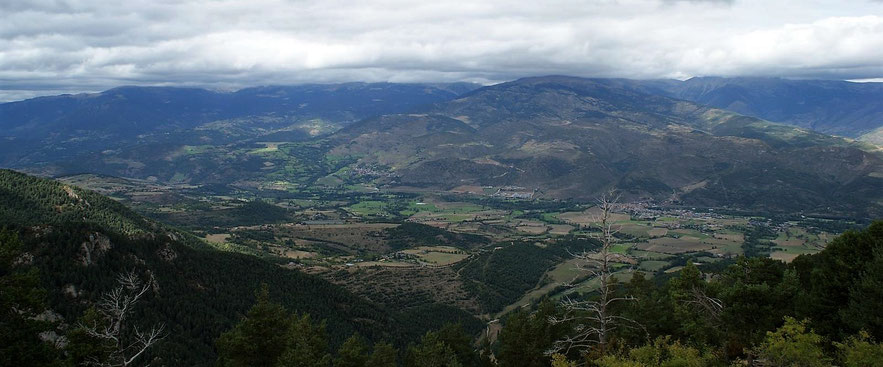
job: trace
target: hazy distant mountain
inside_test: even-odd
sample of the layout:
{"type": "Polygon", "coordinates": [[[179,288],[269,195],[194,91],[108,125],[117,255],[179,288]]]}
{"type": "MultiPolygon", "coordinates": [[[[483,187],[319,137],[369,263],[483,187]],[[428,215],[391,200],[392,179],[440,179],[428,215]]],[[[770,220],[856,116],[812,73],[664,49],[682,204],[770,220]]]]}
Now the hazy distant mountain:
{"type": "Polygon", "coordinates": [[[733,205],[745,208],[829,211],[858,209],[880,213],[883,196],[883,161],[878,153],[865,151],[847,141],[807,130],[769,122],[658,95],[643,93],[628,82],[560,77],[529,78],[480,89],[418,114],[396,114],[366,120],[345,128],[330,138],[336,145],[331,154],[360,156],[359,164],[386,167],[396,175],[391,184],[446,189],[464,185],[509,185],[538,190],[546,196],[564,198],[590,198],[614,186],[633,196],[675,200],[696,205],[733,205]]]}
{"type": "Polygon", "coordinates": [[[330,125],[334,128],[375,115],[404,112],[419,106],[452,99],[461,93],[478,87],[467,83],[429,85],[378,83],[347,83],[345,84],[255,87],[228,93],[189,88],[143,87],[121,87],[98,93],[35,98],[23,101],[0,104],[0,138],[5,142],[0,149],[0,163],[4,166],[19,166],[56,160],[61,157],[71,157],[86,151],[102,150],[143,141],[222,142],[232,134],[232,140],[281,131],[285,133],[287,139],[309,137],[316,128],[300,126],[307,123],[330,125]]]}
{"type": "Polygon", "coordinates": [[[641,82],[651,92],[656,91],[666,95],[736,112],[741,114],[813,129],[821,132],[855,138],[883,126],[883,83],[857,83],[842,81],[804,80],[792,80],[776,78],[732,78],[705,77],[690,79],[686,81],[669,81],[641,82]]]}

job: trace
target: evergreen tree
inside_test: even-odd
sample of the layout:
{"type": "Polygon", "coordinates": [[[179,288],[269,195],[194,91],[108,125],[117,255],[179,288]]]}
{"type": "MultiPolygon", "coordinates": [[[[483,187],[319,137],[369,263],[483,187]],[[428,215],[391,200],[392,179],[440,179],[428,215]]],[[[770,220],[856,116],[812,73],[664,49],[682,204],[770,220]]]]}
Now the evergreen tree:
{"type": "Polygon", "coordinates": [[[876,310],[865,308],[881,304],[879,300],[880,288],[875,285],[882,283],[880,272],[871,268],[880,269],[875,264],[878,252],[883,250],[883,221],[876,221],[863,231],[849,231],[836,238],[820,253],[808,256],[800,256],[791,263],[798,272],[802,290],[795,302],[797,317],[810,319],[814,328],[822,335],[834,339],[838,339],[865,329],[877,338],[883,338],[883,323],[876,312],[866,315],[861,312],[876,310]],[[878,324],[867,329],[864,323],[878,324]],[[846,311],[847,306],[853,307],[853,312],[846,311]],[[877,296],[876,300],[870,298],[877,296]]]}
{"type": "Polygon", "coordinates": [[[554,325],[549,322],[549,317],[556,315],[558,311],[551,300],[545,299],[538,306],[537,311],[532,314],[521,309],[517,310],[507,318],[498,338],[499,350],[496,356],[500,366],[527,366],[543,367],[548,366],[551,362],[546,352],[553,347],[555,340],[561,337],[567,326],[562,324],[554,325]]]}
{"type": "Polygon", "coordinates": [[[23,244],[16,232],[3,228],[0,232],[0,366],[37,366],[48,365],[55,362],[57,355],[55,348],[40,339],[38,334],[52,329],[52,323],[37,320],[36,317],[47,309],[45,302],[45,292],[41,286],[36,268],[27,265],[28,259],[23,250],[23,244]]]}
{"type": "Polygon", "coordinates": [[[854,330],[862,330],[878,338],[883,338],[883,290],[883,238],[880,238],[881,246],[875,249],[873,258],[867,265],[854,284],[850,287],[848,304],[840,313],[843,320],[854,330]]]}
{"type": "Polygon", "coordinates": [[[687,337],[699,344],[712,345],[717,345],[721,323],[722,302],[716,298],[714,285],[706,282],[702,274],[692,260],[688,260],[678,277],[674,278],[670,281],[669,294],[673,303],[674,313],[680,326],[680,335],[687,337]]]}
{"type": "Polygon", "coordinates": [[[622,291],[635,300],[624,304],[621,312],[625,318],[637,321],[635,326],[621,328],[616,335],[628,344],[635,345],[647,344],[649,335],[671,335],[676,333],[679,326],[678,321],[675,317],[671,300],[666,288],[658,286],[642,272],[638,271],[634,273],[630,281],[624,286],[622,291]]]}
{"type": "Polygon", "coordinates": [[[93,307],[89,307],[78,320],[77,324],[78,326],[67,333],[68,343],[65,349],[68,364],[74,366],[79,366],[94,363],[94,361],[106,361],[109,357],[109,350],[104,345],[103,340],[91,335],[83,325],[95,325],[101,322],[101,314],[93,307]]]}
{"type": "Polygon", "coordinates": [[[730,356],[742,355],[745,349],[760,342],[763,338],[766,331],[773,330],[779,325],[784,316],[793,314],[792,300],[799,287],[795,271],[786,270],[786,265],[780,261],[767,258],[754,258],[740,257],[720,275],[717,281],[720,291],[720,298],[724,305],[721,314],[721,325],[726,333],[725,347],[730,356]]]}
{"type": "Polygon", "coordinates": [[[442,340],[437,332],[427,332],[421,339],[420,343],[415,346],[409,347],[405,365],[407,367],[460,367],[464,365],[457,359],[455,351],[442,340]]]}
{"type": "Polygon", "coordinates": [[[248,312],[245,318],[231,330],[221,335],[217,341],[217,347],[222,364],[229,366],[274,366],[285,351],[292,324],[292,320],[283,306],[270,301],[268,287],[265,283],[256,293],[257,302],[248,312]]]}
{"type": "Polygon", "coordinates": [[[373,351],[364,365],[374,367],[395,367],[396,365],[398,351],[391,344],[384,342],[374,344],[373,351]]]}
{"type": "Polygon", "coordinates": [[[324,321],[318,324],[313,322],[309,314],[304,314],[300,316],[294,316],[291,328],[287,334],[286,349],[279,361],[279,366],[290,367],[330,366],[332,358],[328,350],[328,340],[326,329],[326,325],[324,321]]]}
{"type": "Polygon", "coordinates": [[[478,366],[481,364],[479,354],[474,350],[471,337],[465,332],[460,323],[447,323],[436,332],[440,341],[449,347],[454,353],[458,361],[461,365],[469,367],[474,366],[478,366]]]}
{"type": "Polygon", "coordinates": [[[354,334],[344,342],[338,350],[338,356],[334,361],[334,367],[359,367],[370,366],[366,364],[368,356],[368,348],[362,339],[358,334],[354,334]]]}

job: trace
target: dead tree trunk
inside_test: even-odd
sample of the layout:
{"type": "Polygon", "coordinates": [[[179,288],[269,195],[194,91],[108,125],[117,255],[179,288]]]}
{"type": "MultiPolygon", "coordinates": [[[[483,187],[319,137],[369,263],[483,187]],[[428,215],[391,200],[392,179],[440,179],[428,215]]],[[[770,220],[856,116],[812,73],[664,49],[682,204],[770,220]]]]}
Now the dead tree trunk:
{"type": "Polygon", "coordinates": [[[164,324],[158,324],[145,331],[136,326],[130,325],[129,317],[134,307],[151,288],[150,282],[143,283],[133,270],[119,275],[117,287],[105,294],[95,306],[102,320],[89,325],[79,325],[85,330],[87,334],[102,341],[109,351],[107,360],[100,361],[96,360],[91,362],[92,365],[114,367],[120,366],[127,367],[131,365],[150,348],[163,338],[164,324]],[[129,328],[134,328],[130,332],[129,328]]]}
{"type": "Polygon", "coordinates": [[[612,247],[616,241],[615,235],[618,231],[613,222],[612,215],[618,200],[611,192],[598,199],[598,206],[601,212],[594,220],[601,229],[595,238],[600,242],[600,248],[595,252],[582,252],[573,256],[579,260],[577,268],[594,276],[599,280],[598,298],[594,300],[573,299],[568,296],[564,297],[562,304],[566,311],[564,317],[549,319],[553,323],[575,322],[573,334],[556,341],[550,353],[569,352],[574,349],[585,351],[595,346],[602,355],[607,353],[610,334],[623,323],[637,325],[636,321],[615,315],[610,310],[616,302],[633,301],[634,297],[616,297],[615,281],[611,269],[616,254],[612,252],[612,247]]]}

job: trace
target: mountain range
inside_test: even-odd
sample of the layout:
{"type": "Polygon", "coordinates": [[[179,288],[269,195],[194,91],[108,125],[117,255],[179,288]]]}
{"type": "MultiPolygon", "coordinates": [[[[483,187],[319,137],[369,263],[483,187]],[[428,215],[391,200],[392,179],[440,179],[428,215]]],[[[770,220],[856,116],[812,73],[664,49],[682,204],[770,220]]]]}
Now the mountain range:
{"type": "Polygon", "coordinates": [[[429,85],[377,83],[346,83],[329,85],[273,86],[248,88],[233,92],[221,92],[192,88],[150,87],[120,87],[99,93],[53,96],[0,104],[0,136],[5,142],[0,150],[0,160],[3,166],[18,167],[68,159],[84,152],[100,151],[147,142],[165,142],[197,144],[220,144],[274,133],[287,140],[304,139],[374,115],[402,112],[430,103],[451,99],[460,93],[476,88],[474,84],[462,83],[429,85]]]}
{"type": "Polygon", "coordinates": [[[386,115],[348,126],[328,138],[333,142],[332,154],[359,156],[359,164],[386,167],[396,175],[391,184],[448,189],[469,185],[520,186],[556,198],[591,198],[614,187],[632,196],[679,201],[693,205],[720,206],[730,205],[758,209],[799,209],[820,212],[858,206],[879,213],[883,179],[883,161],[877,149],[809,130],[770,122],[659,95],[647,94],[625,82],[564,77],[542,77],[523,79],[474,91],[452,101],[440,103],[417,114],[386,115]]]}
{"type": "Polygon", "coordinates": [[[120,88],[97,94],[40,98],[0,105],[0,121],[6,140],[0,155],[2,165],[44,175],[58,175],[87,172],[179,183],[254,186],[266,181],[293,182],[302,187],[338,186],[341,169],[367,169],[380,175],[374,182],[387,189],[461,191],[483,186],[510,187],[549,199],[588,199],[616,187],[632,199],[648,199],[688,205],[727,206],[751,210],[796,211],[873,216],[883,213],[883,161],[879,146],[818,132],[855,136],[879,128],[881,85],[841,82],[758,79],[695,78],[687,81],[643,81],[554,76],[527,78],[482,88],[469,84],[426,85],[354,84],[253,88],[231,93],[172,88],[120,88]]]}
{"type": "Polygon", "coordinates": [[[643,83],[650,90],[657,88],[658,92],[674,98],[687,100],[763,119],[811,129],[825,133],[858,138],[883,126],[883,83],[859,83],[843,81],[813,80],[794,80],[775,78],[739,78],[697,77],[682,82],[669,80],[643,83]]]}

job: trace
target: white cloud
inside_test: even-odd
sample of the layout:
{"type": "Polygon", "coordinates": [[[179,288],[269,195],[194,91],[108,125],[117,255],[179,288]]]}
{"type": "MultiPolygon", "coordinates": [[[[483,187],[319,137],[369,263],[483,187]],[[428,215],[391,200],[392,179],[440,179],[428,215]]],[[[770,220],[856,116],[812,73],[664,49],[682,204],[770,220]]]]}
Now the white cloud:
{"type": "Polygon", "coordinates": [[[757,0],[597,0],[593,1],[559,0],[532,3],[492,0],[468,2],[443,0],[422,3],[402,0],[360,1],[324,0],[201,0],[193,1],[5,0],[0,7],[0,100],[69,91],[99,90],[123,84],[190,85],[225,88],[261,84],[351,81],[501,81],[529,75],[556,74],[638,78],[687,77],[699,75],[764,75],[850,79],[867,79],[883,77],[883,2],[863,1],[786,0],[773,2],[757,0]]]}

